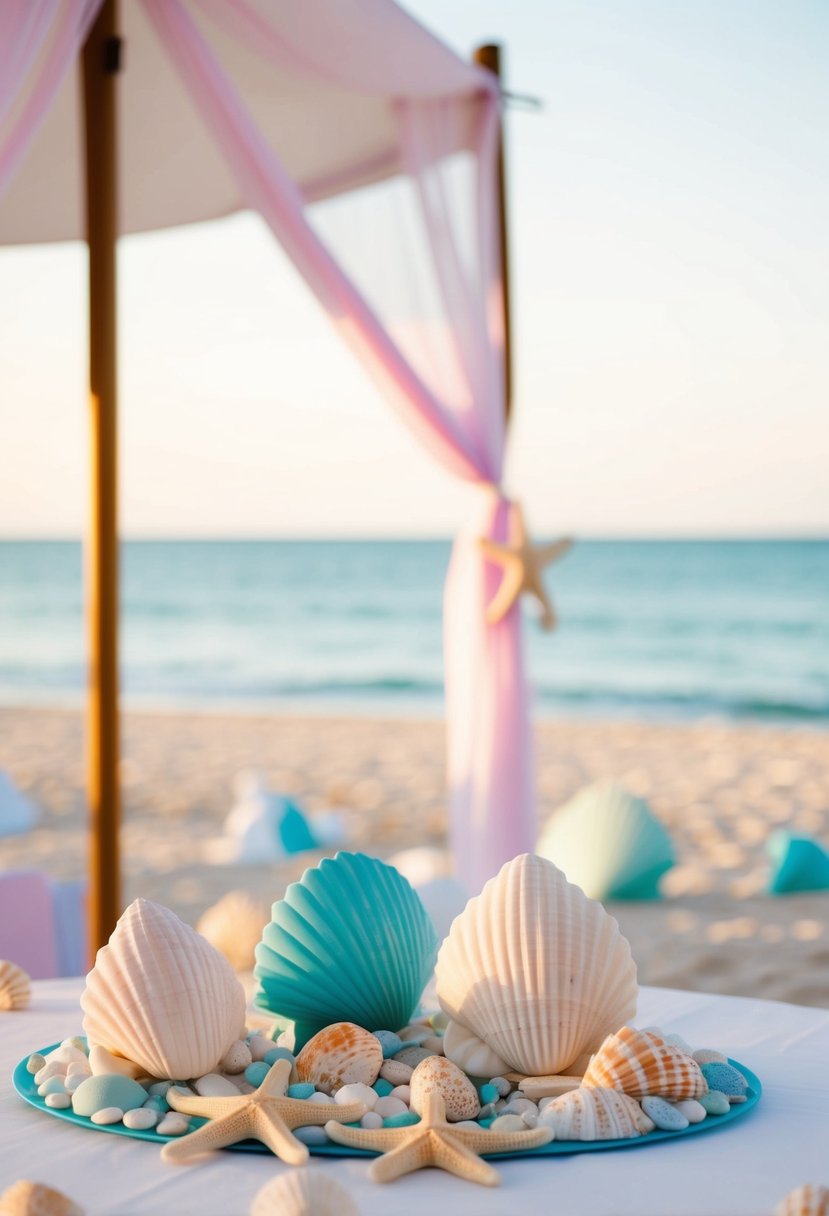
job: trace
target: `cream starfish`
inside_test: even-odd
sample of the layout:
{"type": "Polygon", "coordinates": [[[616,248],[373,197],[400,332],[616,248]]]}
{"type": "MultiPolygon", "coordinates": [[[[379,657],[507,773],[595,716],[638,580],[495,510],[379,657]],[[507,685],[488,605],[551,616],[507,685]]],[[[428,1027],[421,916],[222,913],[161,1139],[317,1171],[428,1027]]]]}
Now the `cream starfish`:
{"type": "Polygon", "coordinates": [[[347,1146],[384,1153],[369,1169],[370,1178],[378,1182],[392,1181],[406,1174],[427,1166],[434,1166],[451,1172],[462,1178],[488,1186],[500,1185],[500,1177],[495,1168],[480,1159],[479,1153],[512,1152],[536,1147],[547,1143],[554,1137],[551,1129],[535,1129],[519,1132],[500,1132],[482,1128],[478,1130],[460,1128],[446,1121],[444,1100],[436,1091],[425,1094],[421,1122],[403,1127],[372,1130],[344,1127],[337,1123],[326,1124],[325,1131],[331,1140],[347,1146]]]}
{"type": "Polygon", "coordinates": [[[290,1133],[294,1128],[340,1120],[346,1122],[359,1120],[367,1109],[363,1104],[339,1105],[335,1103],[317,1103],[285,1097],[290,1078],[291,1066],[288,1060],[277,1060],[261,1084],[253,1093],[237,1097],[207,1097],[186,1095],[172,1087],[165,1097],[174,1111],[206,1117],[211,1121],[195,1131],[164,1145],[161,1155],[164,1161],[182,1162],[206,1152],[251,1138],[263,1141],[274,1154],[290,1164],[301,1164],[308,1159],[308,1148],[290,1133]]]}
{"type": "Polygon", "coordinates": [[[556,622],[556,616],[542,579],[544,568],[565,555],[573,545],[572,539],[567,538],[544,545],[533,545],[530,541],[520,504],[512,504],[510,514],[510,543],[502,544],[482,537],[479,542],[486,558],[504,568],[502,580],[485,614],[488,624],[496,624],[502,620],[524,592],[534,595],[542,606],[541,627],[545,630],[554,629],[556,622]]]}

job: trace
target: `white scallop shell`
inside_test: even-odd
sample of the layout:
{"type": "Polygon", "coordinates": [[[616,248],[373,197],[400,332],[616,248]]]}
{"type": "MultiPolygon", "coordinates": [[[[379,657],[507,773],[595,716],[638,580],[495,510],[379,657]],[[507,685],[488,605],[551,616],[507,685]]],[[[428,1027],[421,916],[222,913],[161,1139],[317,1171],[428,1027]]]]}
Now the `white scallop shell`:
{"type": "Polygon", "coordinates": [[[359,1210],[340,1183],[318,1170],[295,1169],[269,1181],[253,1198],[249,1216],[360,1216],[359,1210]]]}
{"type": "Polygon", "coordinates": [[[83,1211],[63,1193],[42,1184],[20,1179],[0,1195],[0,1216],[84,1216],[83,1211]]]}
{"type": "Polygon", "coordinates": [[[244,890],[232,890],[205,911],[196,925],[196,930],[225,956],[235,971],[252,971],[255,961],[254,953],[270,914],[269,909],[259,904],[244,890]]]}
{"type": "Polygon", "coordinates": [[[199,1077],[215,1070],[231,1043],[243,1035],[246,1003],[243,989],[225,958],[169,909],[139,898],[123,913],[107,945],[100,949],[80,1001],[85,1013],[83,1025],[88,1040],[141,1065],[150,1076],[174,1079],[199,1077]]]}
{"type": "Polygon", "coordinates": [[[553,1128],[556,1140],[585,1141],[625,1139],[646,1134],[654,1129],[654,1125],[635,1100],[617,1090],[596,1088],[580,1088],[559,1096],[547,1105],[539,1119],[539,1125],[553,1128]]]}
{"type": "Polygon", "coordinates": [[[510,1066],[486,1043],[471,1031],[457,1022],[449,1021],[444,1034],[443,1041],[444,1055],[469,1075],[488,1079],[510,1071],[510,1066]]]}
{"type": "Polygon", "coordinates": [[[637,997],[636,969],[628,943],[615,920],[602,907],[569,882],[553,863],[529,853],[508,861],[455,921],[440,951],[436,971],[436,993],[447,1016],[467,1027],[497,1053],[512,1069],[534,1076],[572,1071],[573,1061],[598,1048],[605,1037],[634,1016],[637,997]]]}
{"type": "Polygon", "coordinates": [[[829,1188],[819,1184],[805,1184],[789,1193],[777,1206],[774,1211],[774,1216],[829,1216],[829,1188]]]}
{"type": "Polygon", "coordinates": [[[31,996],[31,980],[27,973],[13,962],[0,960],[0,1011],[10,1011],[25,1008],[29,1003],[31,996]]]}

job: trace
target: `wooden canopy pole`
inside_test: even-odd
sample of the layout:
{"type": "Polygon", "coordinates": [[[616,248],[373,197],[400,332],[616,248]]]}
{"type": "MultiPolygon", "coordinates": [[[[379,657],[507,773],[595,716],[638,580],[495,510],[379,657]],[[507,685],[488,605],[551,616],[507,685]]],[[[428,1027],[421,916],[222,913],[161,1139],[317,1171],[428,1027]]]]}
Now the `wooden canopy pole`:
{"type": "MultiPolygon", "coordinates": [[[[498,200],[501,264],[503,291],[505,347],[504,354],[505,382],[505,406],[507,423],[511,416],[513,383],[512,360],[511,308],[509,281],[509,253],[507,227],[505,162],[504,153],[503,124],[502,121],[498,155],[498,200]]],[[[473,56],[474,62],[492,72],[501,84],[502,78],[501,47],[497,44],[485,44],[476,48],[473,56]]]]}
{"type": "Polygon", "coordinates": [[[89,686],[87,720],[87,779],[90,819],[89,885],[88,914],[90,963],[99,947],[106,943],[121,911],[119,835],[120,815],[118,673],[118,544],[116,297],[117,188],[116,82],[120,56],[116,0],[105,0],[83,50],[83,87],[86,157],[86,206],[89,273],[91,472],[91,508],[85,556],[89,631],[89,686]]]}

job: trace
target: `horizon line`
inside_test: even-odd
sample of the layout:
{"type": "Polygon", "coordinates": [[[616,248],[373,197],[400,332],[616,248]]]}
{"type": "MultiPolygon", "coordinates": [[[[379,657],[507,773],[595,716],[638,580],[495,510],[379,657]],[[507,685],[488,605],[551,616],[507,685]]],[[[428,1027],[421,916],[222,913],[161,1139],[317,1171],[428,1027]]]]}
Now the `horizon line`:
{"type": "MultiPolygon", "coordinates": [[[[155,543],[339,543],[452,543],[456,536],[446,533],[388,534],[364,532],[346,533],[243,533],[187,534],[137,533],[121,535],[119,542],[150,544],[155,543]]],[[[789,542],[829,542],[829,529],[802,530],[726,532],[650,532],[633,530],[625,533],[586,532],[582,533],[557,530],[556,535],[572,535],[576,542],[600,543],[662,543],[671,541],[680,543],[789,542]]],[[[84,534],[35,533],[31,534],[4,534],[0,532],[0,544],[27,543],[84,543],[84,534]]],[[[537,535],[547,535],[551,530],[541,529],[537,535]]]]}

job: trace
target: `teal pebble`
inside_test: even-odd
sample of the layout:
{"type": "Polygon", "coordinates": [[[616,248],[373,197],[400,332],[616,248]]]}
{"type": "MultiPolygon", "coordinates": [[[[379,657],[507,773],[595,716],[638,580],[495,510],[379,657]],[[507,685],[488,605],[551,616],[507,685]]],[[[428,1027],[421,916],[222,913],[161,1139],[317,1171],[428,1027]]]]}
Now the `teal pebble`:
{"type": "Polygon", "coordinates": [[[160,1114],[167,1113],[170,1109],[169,1105],[163,1095],[152,1095],[142,1104],[145,1108],[156,1111],[160,1114]]]}
{"type": "Polygon", "coordinates": [[[83,1081],[74,1093],[72,1100],[74,1113],[87,1117],[107,1107],[116,1107],[125,1112],[142,1106],[147,1099],[147,1091],[136,1081],[126,1076],[115,1074],[102,1074],[89,1077],[83,1081]]]}
{"type": "Polygon", "coordinates": [[[392,1084],[383,1078],[378,1078],[374,1083],[373,1088],[377,1094],[381,1097],[390,1095],[394,1087],[392,1084]]]}
{"type": "Polygon", "coordinates": [[[388,1059],[393,1057],[404,1048],[404,1043],[397,1034],[388,1030],[378,1030],[373,1032],[380,1043],[383,1051],[383,1058],[388,1059]]]}
{"type": "Polygon", "coordinates": [[[287,1095],[289,1098],[302,1099],[308,1099],[315,1091],[314,1085],[310,1083],[299,1083],[288,1086],[287,1095]]]}
{"type": "Polygon", "coordinates": [[[642,1098],[640,1104],[643,1111],[652,1121],[658,1129],[668,1131],[683,1131],[689,1126],[689,1121],[681,1111],[659,1096],[649,1095],[642,1098]]]}
{"type": "Polygon", "coordinates": [[[269,1065],[263,1061],[258,1061],[250,1064],[244,1071],[245,1079],[252,1085],[258,1088],[262,1083],[270,1070],[269,1065]]]}
{"type": "Polygon", "coordinates": [[[485,1128],[489,1128],[493,1122],[495,1117],[494,1115],[484,1118],[480,1118],[478,1121],[481,1127],[485,1128]]]}
{"type": "Polygon", "coordinates": [[[264,1055],[263,1062],[270,1067],[279,1060],[288,1060],[292,1065],[294,1062],[294,1055],[285,1048],[273,1048],[264,1055]]]}
{"type": "Polygon", "coordinates": [[[708,1084],[710,1090],[715,1090],[725,1094],[726,1098],[740,1100],[744,1099],[748,1087],[744,1076],[736,1069],[728,1064],[713,1062],[701,1065],[701,1070],[708,1084]]]}
{"type": "Polygon", "coordinates": [[[412,1125],[420,1122],[420,1118],[418,1114],[412,1111],[408,1111],[388,1117],[383,1120],[383,1128],[397,1128],[412,1125]]]}
{"type": "Polygon", "coordinates": [[[727,1097],[721,1092],[717,1090],[711,1090],[710,1092],[701,1096],[697,1100],[703,1107],[709,1115],[722,1115],[728,1113],[730,1109],[730,1104],[727,1097]]]}
{"type": "Polygon", "coordinates": [[[480,1099],[482,1104],[494,1103],[500,1096],[498,1088],[492,1082],[481,1085],[479,1092],[480,1099]]]}

